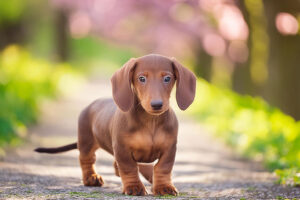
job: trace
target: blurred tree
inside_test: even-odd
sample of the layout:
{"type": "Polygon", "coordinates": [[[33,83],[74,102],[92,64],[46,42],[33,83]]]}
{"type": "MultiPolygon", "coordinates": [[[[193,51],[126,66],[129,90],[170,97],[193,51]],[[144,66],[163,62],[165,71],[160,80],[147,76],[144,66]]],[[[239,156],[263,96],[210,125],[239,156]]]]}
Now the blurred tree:
{"type": "MultiPolygon", "coordinates": [[[[300,49],[300,37],[299,32],[294,35],[284,35],[280,33],[276,27],[275,20],[277,16],[280,12],[286,12],[296,16],[300,13],[300,1],[290,0],[273,0],[275,1],[264,0],[265,10],[268,22],[268,33],[270,37],[270,43],[269,50],[270,48],[269,65],[270,77],[267,84],[266,90],[267,92],[266,99],[274,105],[278,106],[285,112],[293,116],[296,120],[300,120],[300,59],[299,55],[300,49]]],[[[290,22],[284,21],[285,25],[290,22]]]]}
{"type": "Polygon", "coordinates": [[[69,41],[68,43],[69,38],[68,25],[68,20],[66,10],[61,8],[57,8],[55,14],[56,14],[55,19],[56,43],[56,50],[58,57],[59,61],[65,61],[68,59],[69,55],[69,41]]]}
{"type": "MultiPolygon", "coordinates": [[[[254,88],[254,84],[251,78],[250,71],[250,58],[252,55],[250,50],[250,52],[248,56],[248,59],[243,63],[237,63],[235,66],[232,77],[232,89],[241,94],[249,94],[254,95],[255,93],[254,88]]],[[[248,48],[251,49],[252,38],[251,31],[252,27],[249,20],[249,13],[247,9],[246,10],[245,2],[243,1],[238,1],[238,5],[244,17],[245,21],[247,24],[249,29],[250,29],[249,33],[249,37],[247,43],[248,48]]]]}
{"type": "Polygon", "coordinates": [[[197,76],[200,77],[201,77],[209,82],[211,82],[212,76],[212,57],[203,50],[200,45],[199,45],[195,52],[198,54],[195,57],[194,71],[197,76]]]}
{"type": "Polygon", "coordinates": [[[0,0],[0,49],[1,49],[10,44],[19,44],[27,46],[39,55],[49,58],[53,57],[61,61],[65,61],[68,57],[69,52],[68,45],[68,40],[69,36],[67,27],[68,25],[68,20],[66,10],[61,8],[53,9],[49,1],[27,0],[16,0],[4,1],[0,0]]]}
{"type": "Polygon", "coordinates": [[[0,49],[2,49],[7,45],[13,43],[23,43],[25,40],[25,32],[23,15],[26,8],[26,4],[24,1],[16,0],[12,0],[8,1],[0,1],[0,49]]]}
{"type": "Polygon", "coordinates": [[[0,44],[0,49],[4,49],[8,44],[16,43],[19,44],[23,44],[25,40],[25,34],[24,25],[23,21],[19,21],[12,24],[5,22],[0,24],[0,39],[1,37],[0,44]]]}
{"type": "Polygon", "coordinates": [[[267,63],[269,54],[268,53],[268,36],[266,28],[267,23],[265,19],[263,1],[249,0],[239,1],[240,9],[244,16],[244,18],[250,30],[249,33],[248,45],[249,51],[249,56],[248,60],[244,63],[238,64],[233,77],[234,87],[237,91],[243,94],[257,95],[264,96],[264,87],[266,82],[268,78],[268,72],[267,63]]]}

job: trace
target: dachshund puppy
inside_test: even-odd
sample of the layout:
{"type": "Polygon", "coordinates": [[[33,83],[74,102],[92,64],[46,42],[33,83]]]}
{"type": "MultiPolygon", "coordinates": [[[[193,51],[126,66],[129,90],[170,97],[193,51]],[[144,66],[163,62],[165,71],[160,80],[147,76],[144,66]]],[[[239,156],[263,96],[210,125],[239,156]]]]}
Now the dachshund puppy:
{"type": "Polygon", "coordinates": [[[129,195],[145,195],[147,192],[139,177],[138,172],[140,172],[149,182],[154,184],[152,188],[154,195],[177,195],[178,193],[171,180],[171,174],[175,158],[178,127],[178,122],[173,110],[169,106],[169,99],[172,88],[176,83],[176,98],[178,106],[182,110],[187,109],[194,99],[196,84],[196,79],[194,74],[174,59],[170,59],[160,55],[151,54],[138,58],[132,58],[120,69],[111,77],[113,99],[98,99],[91,104],[81,112],[78,123],[78,142],[73,144],[57,148],[39,148],[35,150],[38,152],[51,153],[58,153],[78,148],[80,152],[79,158],[82,172],[84,186],[102,186],[104,182],[101,176],[96,173],[94,165],[96,160],[95,151],[100,148],[105,150],[114,156],[115,160],[114,164],[116,175],[121,176],[123,187],[123,193],[129,195]],[[157,160],[159,161],[155,165],[149,164],[157,160]]]}

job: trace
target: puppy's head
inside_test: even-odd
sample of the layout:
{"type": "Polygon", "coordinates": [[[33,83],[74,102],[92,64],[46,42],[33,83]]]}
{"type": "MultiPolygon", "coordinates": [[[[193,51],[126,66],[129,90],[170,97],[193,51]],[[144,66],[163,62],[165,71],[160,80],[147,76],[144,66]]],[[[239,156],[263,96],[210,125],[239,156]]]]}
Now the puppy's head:
{"type": "Polygon", "coordinates": [[[125,112],[129,110],[134,105],[134,95],[136,95],[140,103],[146,112],[153,115],[158,115],[163,113],[169,109],[169,99],[171,91],[175,83],[177,88],[176,93],[176,97],[177,103],[180,109],[184,110],[194,101],[196,83],[196,79],[193,73],[175,60],[174,58],[170,59],[166,57],[158,55],[148,55],[135,59],[130,59],[121,69],[116,72],[111,79],[113,91],[113,98],[120,109],[125,112]]]}

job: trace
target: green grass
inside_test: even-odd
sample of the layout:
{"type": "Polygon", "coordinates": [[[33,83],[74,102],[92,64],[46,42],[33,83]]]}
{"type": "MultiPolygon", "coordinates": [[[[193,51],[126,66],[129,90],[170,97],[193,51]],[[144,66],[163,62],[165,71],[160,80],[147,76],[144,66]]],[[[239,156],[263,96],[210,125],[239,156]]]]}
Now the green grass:
{"type": "Polygon", "coordinates": [[[199,196],[191,195],[187,193],[183,192],[181,193],[180,193],[176,196],[171,195],[155,196],[157,199],[171,199],[180,197],[184,197],[189,199],[200,198],[199,196]]]}
{"type": "Polygon", "coordinates": [[[275,170],[276,175],[279,177],[278,181],[276,182],[286,185],[293,185],[300,186],[300,177],[299,168],[298,168],[292,167],[294,168],[280,169],[275,170]]]}
{"type": "Polygon", "coordinates": [[[104,193],[96,191],[92,191],[94,192],[69,192],[68,194],[72,197],[77,197],[92,198],[99,198],[107,196],[107,197],[111,197],[111,198],[120,196],[120,195],[113,193],[104,193]]]}
{"type": "Polygon", "coordinates": [[[69,192],[69,194],[73,197],[77,197],[92,198],[99,198],[103,196],[103,194],[99,192],[90,192],[92,193],[84,192],[69,192]]]}
{"type": "Polygon", "coordinates": [[[156,196],[157,199],[169,199],[176,198],[176,196],[170,195],[164,195],[162,196],[156,196]]]}
{"type": "Polygon", "coordinates": [[[300,159],[300,122],[295,121],[293,118],[283,113],[278,109],[269,105],[263,100],[257,97],[243,96],[237,94],[229,90],[218,88],[202,80],[198,80],[196,97],[194,102],[189,110],[190,114],[203,123],[216,134],[216,136],[222,139],[242,155],[249,158],[262,161],[267,168],[272,171],[277,169],[277,175],[279,175],[279,182],[283,184],[295,185],[299,185],[300,159]],[[288,175],[290,177],[288,182],[284,177],[288,175]]]}

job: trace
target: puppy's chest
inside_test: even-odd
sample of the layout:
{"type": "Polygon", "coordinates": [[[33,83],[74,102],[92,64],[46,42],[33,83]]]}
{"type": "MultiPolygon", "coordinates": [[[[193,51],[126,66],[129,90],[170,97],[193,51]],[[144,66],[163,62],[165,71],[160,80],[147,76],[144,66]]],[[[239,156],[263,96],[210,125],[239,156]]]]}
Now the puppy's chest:
{"type": "Polygon", "coordinates": [[[168,141],[166,133],[160,130],[157,130],[152,132],[145,130],[141,130],[131,134],[131,135],[129,139],[129,144],[132,155],[135,161],[140,162],[152,162],[159,158],[160,155],[162,150],[168,145],[168,141]]]}

